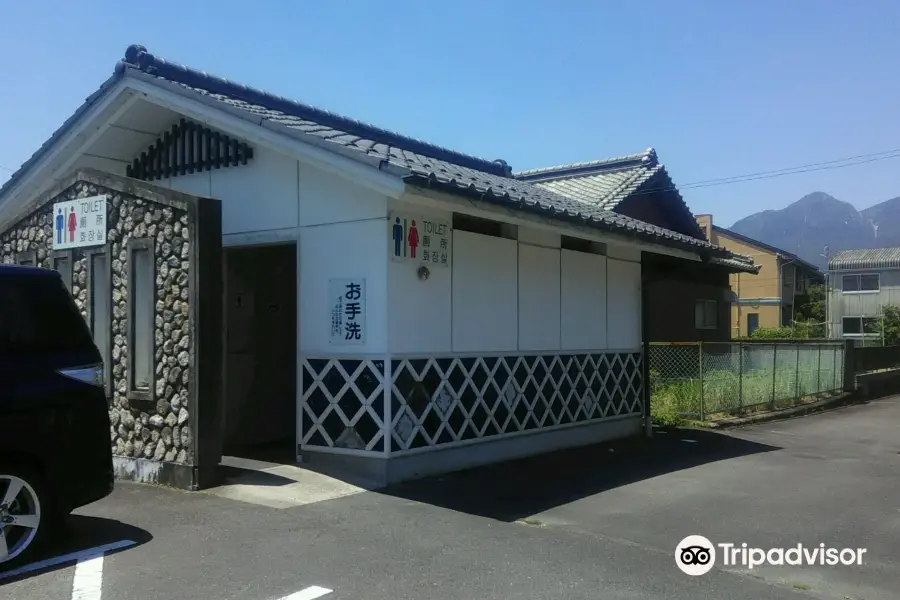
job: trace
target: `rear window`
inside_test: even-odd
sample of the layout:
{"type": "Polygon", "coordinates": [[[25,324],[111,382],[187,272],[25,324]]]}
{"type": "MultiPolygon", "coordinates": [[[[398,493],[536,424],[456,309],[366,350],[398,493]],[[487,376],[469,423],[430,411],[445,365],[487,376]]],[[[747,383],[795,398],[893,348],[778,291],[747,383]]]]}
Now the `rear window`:
{"type": "Polygon", "coordinates": [[[0,356],[72,353],[82,352],[95,347],[86,323],[74,303],[61,278],[57,276],[13,275],[0,275],[0,356]]]}

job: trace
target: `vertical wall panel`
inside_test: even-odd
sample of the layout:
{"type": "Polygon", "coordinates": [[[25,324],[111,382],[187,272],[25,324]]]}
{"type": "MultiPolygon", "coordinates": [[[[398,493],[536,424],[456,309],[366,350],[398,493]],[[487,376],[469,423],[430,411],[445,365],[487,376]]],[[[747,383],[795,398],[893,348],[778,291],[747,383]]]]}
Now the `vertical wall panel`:
{"type": "Polygon", "coordinates": [[[606,317],[607,303],[606,293],[607,285],[607,260],[604,256],[566,250],[561,250],[561,257],[561,328],[562,350],[598,350],[607,348],[607,321],[606,317]]]}
{"type": "Polygon", "coordinates": [[[519,244],[518,279],[518,290],[519,350],[537,351],[560,350],[560,250],[524,244],[519,244]]]}
{"type": "Polygon", "coordinates": [[[608,311],[607,315],[608,331],[608,348],[618,350],[637,350],[641,348],[641,264],[610,259],[607,262],[607,293],[608,311]]]}
{"type": "Polygon", "coordinates": [[[518,324],[517,241],[459,231],[454,231],[452,268],[453,272],[452,307],[453,321],[453,352],[490,352],[515,351],[518,345],[517,334],[518,324]]]}

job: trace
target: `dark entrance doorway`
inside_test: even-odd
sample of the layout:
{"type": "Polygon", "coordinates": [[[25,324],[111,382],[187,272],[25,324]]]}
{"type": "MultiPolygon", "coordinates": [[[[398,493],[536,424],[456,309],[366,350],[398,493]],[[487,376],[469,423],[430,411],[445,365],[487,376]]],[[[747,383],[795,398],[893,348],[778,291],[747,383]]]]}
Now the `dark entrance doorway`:
{"type": "Polygon", "coordinates": [[[225,370],[223,390],[225,398],[224,455],[274,462],[294,462],[296,455],[297,361],[297,276],[295,244],[273,245],[224,249],[225,325],[225,370]]]}
{"type": "Polygon", "coordinates": [[[759,313],[747,313],[747,337],[751,336],[755,330],[759,328],[759,313]]]}

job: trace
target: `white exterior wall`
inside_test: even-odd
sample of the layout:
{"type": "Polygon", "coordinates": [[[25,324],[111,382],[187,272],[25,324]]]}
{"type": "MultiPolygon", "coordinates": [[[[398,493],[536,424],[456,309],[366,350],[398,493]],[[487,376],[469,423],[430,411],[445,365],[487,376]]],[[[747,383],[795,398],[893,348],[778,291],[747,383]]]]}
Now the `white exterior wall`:
{"type": "MultiPolygon", "coordinates": [[[[451,267],[430,267],[430,277],[425,281],[419,281],[417,274],[417,265],[410,262],[398,262],[390,259],[390,247],[385,226],[385,242],[379,253],[387,259],[388,285],[388,305],[387,314],[389,351],[393,353],[412,354],[444,354],[452,352],[452,297],[451,290],[452,272],[455,256],[451,260],[451,267]]],[[[431,209],[423,211],[418,205],[406,202],[390,201],[389,209],[414,215],[425,213],[437,220],[451,222],[452,212],[431,209]]]]}
{"type": "Polygon", "coordinates": [[[564,294],[561,284],[561,256],[559,248],[550,248],[527,244],[520,241],[518,245],[519,254],[518,259],[518,324],[519,350],[528,351],[559,351],[561,347],[561,299],[564,294]]]}
{"type": "Polygon", "coordinates": [[[388,242],[386,222],[387,198],[368,189],[302,164],[299,168],[299,294],[299,349],[301,355],[313,356],[375,354],[387,352],[387,324],[388,242]],[[330,306],[327,298],[329,278],[350,278],[361,277],[366,279],[366,338],[364,344],[335,346],[330,341],[330,306]]]}
{"type": "Polygon", "coordinates": [[[246,165],[175,177],[158,183],[174,189],[196,195],[218,198],[222,203],[223,235],[226,239],[239,237],[238,244],[299,240],[298,276],[299,280],[298,306],[299,354],[322,356],[382,353],[386,351],[386,224],[387,199],[379,194],[264,147],[256,147],[253,160],[246,165]],[[363,276],[366,280],[366,343],[359,345],[333,346],[329,340],[328,279],[363,276]],[[265,235],[278,232],[274,238],[265,235]]]}
{"type": "MultiPolygon", "coordinates": [[[[388,284],[388,351],[394,355],[486,354],[510,352],[539,352],[601,350],[641,351],[641,329],[640,250],[608,245],[608,257],[560,249],[560,235],[519,226],[517,240],[453,230],[451,268],[431,267],[428,280],[418,280],[416,263],[391,261],[387,236],[381,254],[387,258],[388,284]]],[[[391,201],[388,206],[393,210],[449,222],[453,218],[451,212],[423,208],[411,203],[391,201]]]]}
{"type": "Polygon", "coordinates": [[[517,242],[513,240],[475,234],[464,231],[453,231],[452,329],[453,351],[473,353],[511,352],[518,350],[518,313],[517,242]]]}
{"type": "Polygon", "coordinates": [[[607,258],[603,256],[571,251],[563,249],[561,256],[562,301],[561,306],[561,339],[562,347],[571,350],[589,350],[608,347],[607,332],[607,258]]]}
{"type": "Polygon", "coordinates": [[[560,235],[520,226],[518,241],[454,230],[450,268],[434,266],[427,281],[418,280],[415,263],[390,261],[387,217],[389,209],[451,222],[453,213],[387,199],[382,195],[265,148],[256,148],[254,158],[246,165],[172,178],[159,183],[192,194],[221,199],[224,237],[275,232],[285,241],[299,239],[299,336],[301,353],[312,355],[372,353],[416,354],[481,353],[526,351],[631,350],[640,349],[640,250],[608,244],[606,257],[560,249],[560,235]],[[366,277],[367,287],[366,344],[333,348],[328,339],[327,286],[330,277],[366,277]]]}
{"type": "Polygon", "coordinates": [[[617,260],[609,258],[607,262],[607,348],[611,350],[619,350],[640,351],[642,339],[641,316],[641,262],[617,260]]]}
{"type": "Polygon", "coordinates": [[[298,162],[280,153],[264,148],[254,148],[254,158],[245,165],[211,170],[154,182],[189,194],[220,199],[222,206],[222,230],[225,235],[288,229],[298,226],[298,186],[300,182],[298,162]]]}

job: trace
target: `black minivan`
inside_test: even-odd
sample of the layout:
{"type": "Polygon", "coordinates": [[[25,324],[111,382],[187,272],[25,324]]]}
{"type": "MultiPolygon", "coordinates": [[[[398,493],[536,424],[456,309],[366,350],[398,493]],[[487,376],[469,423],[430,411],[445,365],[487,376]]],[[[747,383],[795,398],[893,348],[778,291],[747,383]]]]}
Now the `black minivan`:
{"type": "Polygon", "coordinates": [[[86,323],[61,277],[55,270],[4,264],[0,266],[0,569],[27,560],[43,541],[58,533],[66,515],[75,509],[105,497],[112,492],[114,483],[107,400],[104,387],[103,362],[86,323]]]}

